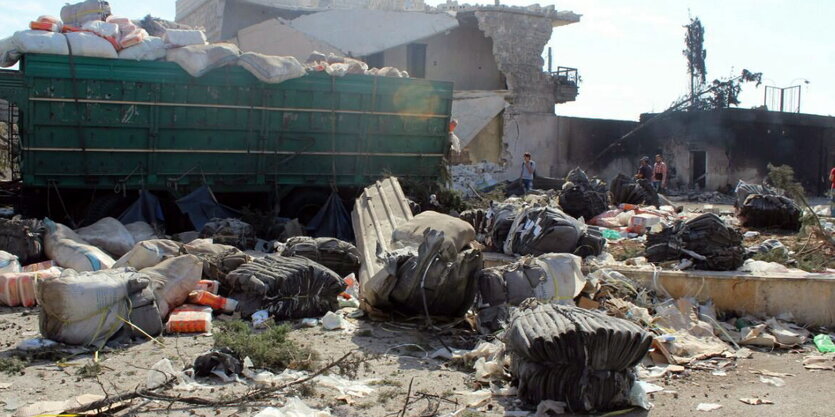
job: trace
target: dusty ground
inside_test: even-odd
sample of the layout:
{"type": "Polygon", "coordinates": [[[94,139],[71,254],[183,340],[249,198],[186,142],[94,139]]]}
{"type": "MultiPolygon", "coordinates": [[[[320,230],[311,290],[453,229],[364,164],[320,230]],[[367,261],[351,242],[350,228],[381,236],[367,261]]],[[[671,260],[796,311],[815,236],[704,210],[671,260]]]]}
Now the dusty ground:
{"type": "MultiPolygon", "coordinates": [[[[292,339],[318,350],[324,360],[336,358],[351,350],[362,352],[368,361],[357,369],[359,380],[376,379],[375,391],[371,396],[359,399],[350,407],[332,389],[319,387],[312,390],[300,390],[305,402],[314,407],[330,407],[335,415],[381,417],[398,413],[402,409],[409,384],[413,380],[412,392],[429,394],[446,399],[438,401],[429,396],[408,409],[407,416],[419,416],[426,406],[439,406],[438,415],[445,415],[461,408],[466,398],[457,392],[469,392],[477,387],[470,373],[448,367],[445,362],[425,358],[424,350],[430,352],[442,346],[437,338],[402,324],[359,321],[354,331],[325,331],[320,328],[305,328],[292,331],[292,339]]],[[[703,415],[695,407],[702,402],[719,403],[724,407],[712,413],[718,415],[761,416],[829,416],[833,414],[830,399],[835,378],[835,371],[814,372],[803,369],[801,363],[804,353],[771,352],[755,352],[752,359],[738,361],[736,368],[728,370],[727,376],[716,376],[707,371],[689,371],[678,378],[655,382],[676,393],[654,393],[651,398],[656,407],[650,411],[636,410],[627,414],[631,416],[678,416],[703,415]],[[759,382],[759,377],[749,372],[758,369],[795,374],[784,378],[786,386],[778,388],[759,382]],[[776,404],[754,406],[741,403],[738,398],[757,397],[771,400],[776,404]]],[[[84,393],[101,394],[103,388],[109,393],[131,390],[145,380],[149,368],[160,359],[168,358],[177,366],[185,366],[213,344],[211,336],[164,337],[164,348],[147,343],[101,354],[102,373],[98,380],[77,376],[78,369],[92,360],[89,354],[76,357],[60,367],[53,361],[38,361],[29,365],[19,374],[2,377],[4,382],[12,385],[0,391],[0,415],[11,414],[20,406],[43,400],[61,400],[84,393]]],[[[142,415],[151,414],[209,416],[251,416],[267,405],[282,405],[283,397],[278,395],[272,400],[248,406],[216,409],[178,404],[133,402],[134,407],[116,415],[142,415]]],[[[38,336],[37,310],[0,308],[0,346],[4,357],[20,340],[38,336]]],[[[237,383],[223,384],[215,379],[199,379],[203,383],[214,387],[181,394],[218,398],[246,391],[246,386],[237,383]]],[[[470,416],[503,416],[505,409],[519,409],[513,398],[495,398],[470,416]]],[[[463,345],[464,339],[457,336],[444,336],[445,343],[463,345]]]]}

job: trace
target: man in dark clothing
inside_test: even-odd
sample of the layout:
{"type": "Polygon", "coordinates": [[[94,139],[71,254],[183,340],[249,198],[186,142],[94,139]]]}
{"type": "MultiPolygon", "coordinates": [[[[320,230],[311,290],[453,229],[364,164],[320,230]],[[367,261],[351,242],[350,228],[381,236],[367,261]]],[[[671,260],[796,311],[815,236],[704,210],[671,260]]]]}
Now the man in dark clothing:
{"type": "Polygon", "coordinates": [[[653,174],[653,168],[649,164],[649,157],[644,156],[640,161],[640,165],[636,174],[634,178],[641,179],[645,179],[651,182],[653,174]]]}

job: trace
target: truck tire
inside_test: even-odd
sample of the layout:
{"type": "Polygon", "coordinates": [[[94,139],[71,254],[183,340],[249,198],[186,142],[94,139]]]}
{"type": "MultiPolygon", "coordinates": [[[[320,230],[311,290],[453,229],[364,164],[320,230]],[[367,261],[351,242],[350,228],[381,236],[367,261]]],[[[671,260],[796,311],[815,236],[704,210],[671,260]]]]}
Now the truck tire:
{"type": "Polygon", "coordinates": [[[106,194],[95,198],[88,206],[80,226],[86,226],[92,224],[101,219],[107,217],[118,217],[127,207],[130,203],[130,200],[118,194],[106,194]]]}
{"type": "Polygon", "coordinates": [[[326,189],[314,188],[297,188],[280,201],[280,216],[293,219],[298,218],[301,223],[306,225],[326,203],[330,194],[326,189]]]}

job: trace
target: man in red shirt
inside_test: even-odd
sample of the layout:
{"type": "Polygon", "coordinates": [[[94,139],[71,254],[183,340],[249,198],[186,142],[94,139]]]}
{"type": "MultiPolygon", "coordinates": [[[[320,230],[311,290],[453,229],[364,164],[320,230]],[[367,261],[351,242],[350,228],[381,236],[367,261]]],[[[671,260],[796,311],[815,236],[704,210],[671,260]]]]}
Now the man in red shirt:
{"type": "Polygon", "coordinates": [[[830,172],[829,177],[829,179],[831,183],[830,196],[833,202],[835,202],[835,167],[833,167],[830,172]]]}

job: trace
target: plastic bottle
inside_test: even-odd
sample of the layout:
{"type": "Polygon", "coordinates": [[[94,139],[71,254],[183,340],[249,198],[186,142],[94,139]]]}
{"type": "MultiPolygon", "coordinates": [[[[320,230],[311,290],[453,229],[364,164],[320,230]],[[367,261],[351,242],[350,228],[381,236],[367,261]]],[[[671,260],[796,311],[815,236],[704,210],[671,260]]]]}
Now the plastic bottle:
{"type": "Polygon", "coordinates": [[[222,310],[229,313],[234,312],[237,307],[238,302],[236,300],[219,296],[203,290],[193,291],[188,295],[188,302],[194,304],[208,306],[216,310],[222,310]]]}
{"type": "Polygon", "coordinates": [[[813,341],[820,352],[825,353],[831,353],[835,352],[835,345],[831,338],[828,334],[819,334],[814,337],[813,341]]]}

